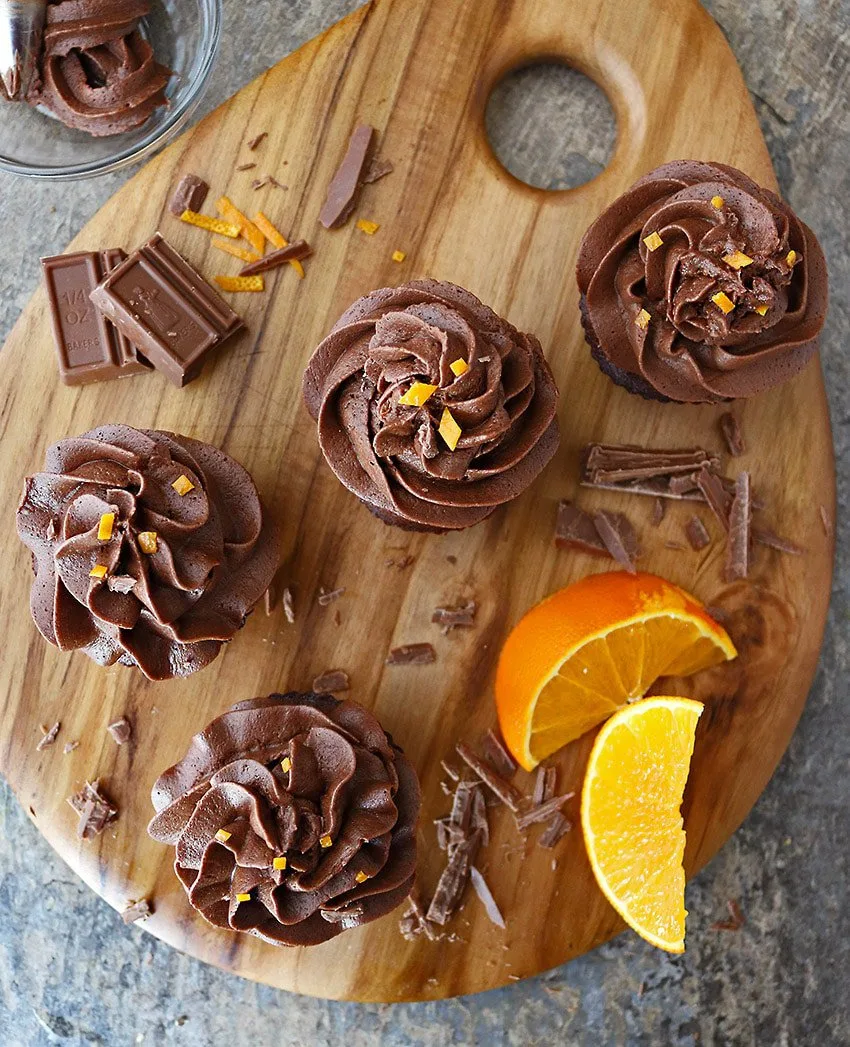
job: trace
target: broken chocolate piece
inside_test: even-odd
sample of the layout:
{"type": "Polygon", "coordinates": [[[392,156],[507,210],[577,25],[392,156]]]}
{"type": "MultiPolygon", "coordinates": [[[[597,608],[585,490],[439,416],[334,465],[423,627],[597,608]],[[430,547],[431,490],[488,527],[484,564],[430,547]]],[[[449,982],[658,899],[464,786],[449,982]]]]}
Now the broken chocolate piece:
{"type": "Polygon", "coordinates": [[[499,737],[493,730],[489,729],[481,739],[480,744],[487,762],[503,777],[509,780],[516,774],[517,765],[499,737]]]}
{"type": "Polygon", "coordinates": [[[491,765],[481,758],[465,743],[461,742],[456,745],[456,751],[461,758],[479,777],[500,800],[513,812],[518,811],[522,797],[518,790],[507,780],[499,774],[491,765]]]}
{"type": "Polygon", "coordinates": [[[552,815],[557,812],[566,801],[574,797],[574,791],[548,799],[536,807],[531,807],[527,810],[515,816],[517,827],[521,832],[531,825],[546,820],[552,815]]]}
{"type": "Polygon", "coordinates": [[[492,923],[504,930],[506,925],[500,910],[485,879],[475,865],[470,865],[470,878],[474,891],[483,905],[486,913],[492,923]]]}
{"type": "Polygon", "coordinates": [[[651,520],[653,527],[658,527],[665,517],[666,511],[666,504],[662,499],[657,497],[654,502],[651,520]]]}
{"type": "Polygon", "coordinates": [[[351,216],[366,167],[375,131],[371,126],[361,125],[356,128],[351,136],[345,156],[330,183],[326,199],[319,216],[320,223],[327,229],[340,227],[351,216]]]}
{"type": "Polygon", "coordinates": [[[557,780],[557,768],[553,766],[546,768],[544,779],[544,784],[542,798],[542,802],[547,802],[552,799],[555,795],[557,780]]]}
{"type": "Polygon", "coordinates": [[[282,593],[282,581],[285,573],[284,569],[284,565],[281,565],[274,574],[268,588],[264,594],[264,608],[267,616],[271,615],[280,601],[282,593]]]}
{"type": "Polygon", "coordinates": [[[179,219],[186,210],[199,213],[204,205],[210,188],[207,182],[193,174],[187,174],[179,182],[172,196],[169,206],[170,213],[179,219]]]}
{"type": "MultiPolygon", "coordinates": [[[[238,172],[243,172],[248,170],[255,169],[257,165],[256,163],[245,163],[237,166],[235,169],[238,172]]],[[[196,208],[192,210],[197,210],[196,208]]]]}
{"type": "Polygon", "coordinates": [[[63,750],[63,754],[67,755],[78,748],[80,743],[76,740],[65,743],[63,750]]]}
{"type": "Polygon", "coordinates": [[[592,554],[607,555],[607,551],[599,536],[591,516],[568,501],[562,499],[558,506],[555,535],[555,544],[562,548],[576,548],[592,554]]]}
{"type": "Polygon", "coordinates": [[[68,798],[68,802],[79,816],[77,831],[77,837],[88,841],[103,832],[109,823],[117,817],[118,809],[101,793],[99,779],[92,782],[87,782],[81,790],[68,798]]]}
{"type": "Polygon", "coordinates": [[[458,843],[440,877],[433,897],[426,914],[426,919],[441,926],[445,925],[456,910],[460,903],[469,878],[469,870],[480,846],[480,833],[474,833],[466,839],[458,843]]]}
{"type": "Polygon", "coordinates": [[[538,765],[531,800],[532,807],[537,807],[543,802],[546,773],[546,769],[542,765],[538,765]]]}
{"type": "Polygon", "coordinates": [[[421,665],[430,664],[436,661],[436,651],[431,643],[415,643],[401,646],[391,649],[385,661],[385,665],[421,665]]]}
{"type": "Polygon", "coordinates": [[[157,233],[145,244],[109,273],[91,294],[91,300],[173,384],[182,387],[199,374],[206,354],[213,348],[221,344],[243,326],[241,319],[188,263],[157,233]]]}
{"type": "Polygon", "coordinates": [[[571,830],[572,826],[571,822],[559,811],[554,814],[544,831],[539,838],[538,843],[541,847],[548,848],[553,848],[560,840],[565,835],[571,830]]]}
{"type": "Polygon", "coordinates": [[[719,476],[708,468],[703,467],[696,476],[696,483],[705,500],[718,520],[725,530],[729,531],[729,515],[732,499],[719,476]]]}
{"type": "Polygon", "coordinates": [[[121,249],[111,249],[98,252],[81,252],[41,259],[50,311],[60,378],[65,385],[75,386],[151,372],[151,365],[139,356],[133,344],[105,317],[91,304],[90,295],[105,277],[127,257],[121,249]]]}
{"type": "Polygon", "coordinates": [[[345,587],[339,587],[333,590],[327,590],[323,587],[320,587],[317,600],[320,606],[325,607],[329,605],[342,596],[346,591],[345,587]]]}
{"type": "Polygon", "coordinates": [[[616,561],[627,571],[633,574],[637,572],[634,562],[638,552],[637,536],[628,518],[621,514],[617,514],[601,511],[594,514],[593,521],[599,536],[610,556],[616,561]]]}
{"type": "Polygon", "coordinates": [[[752,528],[752,538],[757,542],[765,546],[789,555],[801,555],[805,553],[805,549],[790,540],[778,535],[772,530],[768,528],[752,528]]]}
{"type": "Polygon", "coordinates": [[[363,184],[373,183],[386,176],[394,171],[394,166],[390,161],[383,159],[374,159],[368,170],[361,180],[363,184]]]}
{"type": "Polygon", "coordinates": [[[695,486],[694,476],[704,467],[715,471],[719,469],[719,458],[702,449],[684,450],[647,450],[636,447],[592,444],[585,449],[580,482],[582,486],[621,491],[660,498],[670,498],[680,500],[704,500],[703,494],[695,486]]]}
{"type": "Polygon", "coordinates": [[[313,681],[312,690],[318,693],[333,693],[343,691],[348,691],[350,688],[350,680],[348,674],[342,670],[336,669],[334,670],[328,670],[316,677],[313,681]]]}
{"type": "Polygon", "coordinates": [[[470,600],[466,604],[452,607],[437,607],[432,614],[432,623],[441,625],[444,635],[449,634],[454,628],[473,627],[477,606],[475,600],[470,600]]]}
{"type": "Polygon", "coordinates": [[[240,271],[240,276],[247,276],[259,274],[272,270],[290,262],[303,260],[312,254],[312,249],[306,241],[299,240],[273,252],[254,262],[245,265],[240,271]]]}
{"type": "Polygon", "coordinates": [[[108,725],[107,730],[117,745],[124,745],[130,738],[132,733],[132,729],[130,724],[126,717],[122,718],[108,725]]]}
{"type": "Polygon", "coordinates": [[[41,751],[54,744],[59,732],[61,724],[57,721],[52,726],[48,728],[42,725],[42,736],[36,746],[37,751],[41,751]]]}
{"type": "Polygon", "coordinates": [[[685,526],[685,532],[689,543],[694,551],[700,551],[711,543],[711,538],[704,524],[700,518],[696,516],[691,516],[685,526]]]}
{"type": "Polygon", "coordinates": [[[489,843],[490,835],[485,797],[481,788],[477,787],[473,790],[472,801],[472,805],[469,823],[469,828],[471,832],[479,832],[481,836],[481,845],[486,847],[489,843]]]}
{"type": "Polygon", "coordinates": [[[729,512],[729,530],[725,571],[726,581],[733,581],[747,578],[749,571],[751,539],[750,529],[751,525],[750,474],[745,471],[737,475],[735,493],[729,512]]]}
{"type": "Polygon", "coordinates": [[[411,895],[408,900],[409,905],[400,922],[400,931],[407,940],[414,940],[419,934],[423,934],[430,940],[436,940],[437,935],[415,895],[411,895]]]}
{"type": "Polygon", "coordinates": [[[142,900],[131,902],[121,914],[123,922],[128,925],[145,919],[151,915],[153,911],[147,899],[140,899],[142,900]]]}
{"type": "Polygon", "coordinates": [[[731,457],[739,457],[745,453],[745,447],[742,434],[738,420],[732,413],[728,412],[721,415],[718,422],[719,428],[731,457]]]}

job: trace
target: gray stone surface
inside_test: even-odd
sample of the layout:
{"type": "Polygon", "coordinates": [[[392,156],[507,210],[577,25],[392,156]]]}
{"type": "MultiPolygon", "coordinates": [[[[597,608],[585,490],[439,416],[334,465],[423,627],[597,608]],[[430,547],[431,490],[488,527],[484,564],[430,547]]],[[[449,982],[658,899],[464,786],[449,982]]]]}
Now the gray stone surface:
{"type": "MultiPolygon", "coordinates": [[[[848,712],[850,577],[847,507],[850,487],[850,261],[845,226],[850,188],[850,3],[846,0],[710,0],[708,7],[724,28],[744,70],[787,199],[820,234],[831,272],[832,306],[823,343],[839,470],[839,551],[829,626],[819,673],[799,729],[777,774],[741,831],[688,889],[689,941],[686,955],[670,959],[628,934],[569,966],[490,994],[439,1003],[390,1007],[331,1003],[288,995],[223,974],[162,945],[139,928],[128,928],[63,865],[26,819],[6,787],[0,788],[0,1047],[159,1044],[290,1047],[307,1043],[436,1047],[443,1044],[532,1045],[829,1045],[850,1044],[848,868],[850,733],[843,718],[848,712]],[[740,898],[748,923],[737,933],[709,931],[730,898],[740,898]]],[[[556,71],[515,76],[490,106],[489,125],[499,153],[517,174],[536,184],[559,186],[584,180],[604,165],[610,140],[597,133],[605,114],[593,90],[556,71]]],[[[37,283],[36,256],[58,251],[126,176],[117,176],[63,187],[54,212],[55,190],[0,177],[0,205],[5,233],[0,241],[0,335],[4,336],[37,283]]],[[[303,41],[356,6],[352,0],[225,0],[228,28],[206,109],[303,41]],[[265,48],[257,53],[258,25],[265,48]]]]}

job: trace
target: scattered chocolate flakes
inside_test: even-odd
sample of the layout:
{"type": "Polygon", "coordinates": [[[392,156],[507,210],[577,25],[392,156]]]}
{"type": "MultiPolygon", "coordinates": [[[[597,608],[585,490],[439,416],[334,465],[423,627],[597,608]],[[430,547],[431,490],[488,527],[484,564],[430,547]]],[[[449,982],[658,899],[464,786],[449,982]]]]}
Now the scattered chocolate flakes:
{"type": "Polygon", "coordinates": [[[426,913],[426,919],[441,926],[445,925],[459,906],[469,879],[469,870],[480,845],[480,833],[474,833],[457,844],[440,877],[433,897],[426,913]]]}
{"type": "Polygon", "coordinates": [[[552,817],[538,841],[539,846],[549,849],[554,848],[557,844],[572,828],[572,823],[564,816],[562,812],[558,811],[552,817]]]}
{"type": "Polygon", "coordinates": [[[271,615],[279,602],[281,597],[281,589],[284,572],[283,566],[280,566],[273,576],[268,588],[264,595],[264,604],[265,612],[267,616],[271,615]]]}
{"type": "MultiPolygon", "coordinates": [[[[591,554],[608,556],[612,554],[592,516],[563,499],[559,504],[555,535],[555,544],[561,548],[576,548],[591,554]]],[[[619,544],[626,550],[629,559],[636,558],[639,552],[637,536],[631,523],[624,514],[607,512],[602,514],[615,533],[619,544]]]]}
{"type": "Polygon", "coordinates": [[[831,519],[827,509],[822,503],[819,507],[819,513],[821,520],[824,533],[828,538],[831,538],[833,534],[833,527],[831,519]]]}
{"type": "Polygon", "coordinates": [[[87,782],[81,790],[68,798],[68,802],[79,816],[77,831],[78,838],[88,840],[93,838],[103,832],[107,825],[117,817],[118,809],[101,793],[99,779],[92,782],[87,782]]]}
{"type": "Polygon", "coordinates": [[[263,178],[256,178],[252,180],[251,187],[254,191],[264,188],[269,182],[268,176],[264,176],[263,178]]]}
{"type": "Polygon", "coordinates": [[[36,746],[36,751],[41,751],[54,744],[59,732],[61,724],[58,721],[48,728],[46,725],[41,725],[42,736],[36,746]]]}
{"type": "Polygon", "coordinates": [[[317,599],[320,606],[325,607],[329,605],[342,596],[346,591],[345,587],[339,587],[333,590],[327,590],[323,587],[320,587],[317,599]]]}
{"type": "Polygon", "coordinates": [[[242,172],[253,169],[257,167],[257,163],[245,163],[237,166],[235,169],[238,172],[242,172]]]}
{"type": "Polygon", "coordinates": [[[259,145],[268,137],[268,132],[262,132],[247,142],[248,148],[252,151],[256,150],[259,145]]]}
{"type": "Polygon", "coordinates": [[[465,743],[461,742],[456,745],[456,751],[461,758],[511,811],[515,812],[519,810],[521,795],[517,789],[507,780],[500,775],[491,765],[482,759],[465,743]]]}
{"type": "Polygon", "coordinates": [[[118,746],[125,744],[130,739],[132,732],[132,727],[126,717],[122,718],[108,725],[107,730],[118,746]]]}
{"type": "Polygon", "coordinates": [[[350,680],[348,675],[345,671],[338,669],[326,671],[314,678],[312,685],[312,691],[320,693],[331,693],[343,691],[348,691],[350,688],[350,680]]]}
{"type": "Polygon", "coordinates": [[[711,538],[702,520],[696,516],[691,516],[685,526],[685,532],[689,543],[694,551],[699,551],[708,546],[711,542],[711,538]]]}
{"type": "Polygon", "coordinates": [[[179,217],[187,210],[199,212],[203,206],[209,191],[208,183],[195,174],[186,174],[179,182],[173,194],[169,204],[169,210],[173,216],[179,217]]]}
{"type": "Polygon", "coordinates": [[[394,165],[389,160],[383,159],[374,159],[366,173],[361,180],[363,184],[373,183],[386,176],[394,171],[394,165]]]}
{"type": "Polygon", "coordinates": [[[131,902],[121,914],[123,922],[128,925],[145,919],[151,915],[153,911],[147,899],[131,902]]]}
{"type": "Polygon", "coordinates": [[[446,557],[446,561],[452,566],[456,565],[458,561],[457,556],[449,553],[446,557]]]}
{"type": "Polygon", "coordinates": [[[470,831],[481,833],[481,846],[488,846],[490,837],[489,823],[485,798],[482,789],[477,787],[473,790],[469,824],[470,831]]]}
{"type": "Polygon", "coordinates": [[[449,817],[449,824],[453,827],[458,829],[466,837],[469,826],[473,800],[473,794],[477,787],[476,783],[465,781],[460,781],[455,789],[451,813],[449,817]]]}
{"type": "Polygon", "coordinates": [[[538,807],[543,801],[546,776],[546,768],[541,765],[537,767],[537,770],[531,800],[532,807],[538,807]]]}
{"type": "Polygon", "coordinates": [[[65,743],[63,750],[63,754],[67,755],[78,748],[80,743],[76,740],[65,743]]]}
{"type": "Polygon", "coordinates": [[[696,476],[696,484],[714,514],[725,530],[729,531],[729,515],[733,498],[723,484],[722,480],[718,475],[704,466],[696,476]]]}
{"type": "Polygon", "coordinates": [[[671,496],[679,498],[684,498],[699,490],[696,473],[671,476],[668,485],[671,496]]]}
{"type": "Polygon", "coordinates": [[[542,802],[546,802],[552,799],[555,795],[557,780],[557,769],[553,766],[545,768],[544,783],[542,797],[542,802]]]}
{"type": "Polygon", "coordinates": [[[136,584],[136,579],[128,575],[108,575],[106,581],[108,590],[114,592],[125,594],[132,592],[136,584]]]}
{"type": "Polygon", "coordinates": [[[433,611],[431,622],[441,626],[444,635],[448,635],[454,628],[473,627],[478,604],[474,600],[470,600],[465,604],[452,607],[438,607],[433,611]]]}
{"type": "Polygon", "coordinates": [[[750,492],[750,474],[744,470],[736,478],[735,494],[729,512],[728,522],[729,530],[725,570],[726,581],[746,579],[749,573],[751,542],[751,516],[752,512],[750,492]]]}
{"type": "Polygon", "coordinates": [[[502,777],[509,780],[516,774],[517,765],[499,737],[493,730],[489,729],[481,739],[480,745],[486,760],[502,777]]]}
{"type": "Polygon", "coordinates": [[[726,444],[730,456],[735,457],[739,457],[745,453],[745,446],[739,422],[732,413],[728,412],[720,416],[718,423],[721,434],[726,444]]]}
{"type": "Polygon", "coordinates": [[[283,190],[288,190],[288,185],[286,185],[277,180],[273,175],[266,175],[266,182],[273,187],[283,190]]]}
{"type": "Polygon", "coordinates": [[[391,649],[385,661],[385,665],[421,665],[430,664],[436,661],[436,651],[431,643],[415,643],[401,646],[391,649]]]}
{"type": "Polygon", "coordinates": [[[312,254],[312,249],[306,241],[298,240],[284,247],[274,251],[257,260],[246,265],[240,270],[239,276],[249,276],[268,272],[290,262],[304,260],[312,254]]]}
{"type": "Polygon", "coordinates": [[[367,164],[375,132],[371,126],[361,124],[354,131],[350,139],[345,156],[333,177],[329,186],[326,199],[319,216],[320,223],[327,229],[340,227],[349,218],[354,208],[358,193],[367,164]]]}
{"type": "Polygon", "coordinates": [[[385,562],[386,567],[393,567],[401,571],[405,570],[414,563],[416,558],[411,555],[406,555],[398,559],[389,558],[385,562]]]}
{"type": "Polygon", "coordinates": [[[768,528],[752,528],[752,536],[755,541],[765,546],[789,555],[803,555],[806,550],[790,540],[778,535],[772,530],[768,528]]]}
{"type": "Polygon", "coordinates": [[[399,925],[402,935],[408,940],[413,940],[422,933],[430,940],[437,940],[437,935],[416,897],[412,894],[408,899],[408,907],[401,919],[399,925]]]}
{"type": "Polygon", "coordinates": [[[627,571],[632,574],[636,573],[634,561],[638,553],[637,536],[630,522],[623,514],[617,514],[601,511],[594,514],[593,521],[600,538],[604,544],[610,556],[627,571]]]}
{"type": "Polygon", "coordinates": [[[654,501],[651,522],[653,527],[658,527],[665,517],[666,511],[666,504],[663,499],[657,497],[654,501]]]}
{"type": "Polygon", "coordinates": [[[726,920],[718,921],[711,925],[710,929],[716,931],[738,931],[745,925],[746,920],[738,902],[731,898],[727,903],[727,907],[730,914],[730,918],[726,920]]]}
{"type": "Polygon", "coordinates": [[[491,922],[498,927],[504,930],[506,926],[504,919],[500,910],[485,879],[475,865],[471,865],[469,870],[471,883],[476,894],[483,905],[486,913],[491,922]]]}
{"type": "Polygon", "coordinates": [[[543,802],[536,807],[532,807],[520,814],[516,814],[515,820],[519,830],[523,831],[533,824],[544,821],[559,811],[561,806],[575,795],[574,791],[559,796],[555,796],[543,802]]]}
{"type": "Polygon", "coordinates": [[[294,597],[291,589],[287,587],[283,592],[283,607],[285,618],[289,624],[294,624],[295,620],[294,601],[294,597]]]}

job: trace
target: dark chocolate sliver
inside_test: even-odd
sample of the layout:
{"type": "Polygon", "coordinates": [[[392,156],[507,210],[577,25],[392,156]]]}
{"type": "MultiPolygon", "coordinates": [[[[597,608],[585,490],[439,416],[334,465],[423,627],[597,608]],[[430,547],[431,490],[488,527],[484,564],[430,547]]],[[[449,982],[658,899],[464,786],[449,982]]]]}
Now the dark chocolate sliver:
{"type": "Polygon", "coordinates": [[[470,627],[474,625],[477,608],[476,602],[474,600],[455,607],[439,607],[434,610],[431,619],[432,623],[442,626],[444,634],[448,634],[455,628],[470,627]]]}
{"type": "Polygon", "coordinates": [[[363,184],[373,183],[386,176],[394,171],[394,165],[389,160],[381,159],[375,159],[361,180],[363,184]]]}
{"type": "Polygon", "coordinates": [[[480,744],[486,759],[502,777],[509,780],[517,773],[517,764],[507,750],[499,736],[490,728],[482,738],[480,744]]]}
{"type": "Polygon", "coordinates": [[[344,670],[328,670],[313,679],[312,690],[317,693],[333,693],[350,690],[350,680],[348,675],[344,670]]]}
{"type": "Polygon", "coordinates": [[[571,822],[559,811],[555,813],[549,822],[546,828],[539,838],[538,842],[541,847],[549,849],[553,848],[572,828],[571,822]]]}
{"type": "Polygon", "coordinates": [[[312,249],[306,241],[300,240],[292,243],[285,247],[275,251],[254,262],[248,264],[240,270],[240,276],[248,276],[267,272],[292,261],[300,261],[312,255],[312,249]]]}
{"type": "Polygon", "coordinates": [[[187,210],[199,213],[206,200],[210,188],[207,182],[193,174],[186,174],[179,182],[170,201],[169,207],[170,213],[179,218],[187,210]]]}
{"type": "Polygon", "coordinates": [[[416,643],[404,645],[391,649],[385,661],[386,665],[421,665],[430,664],[436,661],[436,651],[431,643],[416,643]]]}
{"type": "Polygon", "coordinates": [[[242,320],[220,297],[198,272],[157,233],[108,275],[91,294],[91,300],[103,314],[113,321],[147,359],[175,385],[182,387],[199,374],[205,355],[242,327],[242,320]]]}
{"type": "Polygon", "coordinates": [[[696,516],[690,517],[685,526],[685,532],[689,543],[694,551],[699,551],[708,546],[711,542],[710,536],[701,519],[696,516]]]}
{"type": "Polygon", "coordinates": [[[752,512],[750,488],[750,477],[748,472],[741,472],[736,479],[736,490],[729,512],[729,530],[725,571],[727,581],[746,579],[749,573],[751,540],[751,516],[752,512]]]}
{"type": "Polygon", "coordinates": [[[789,555],[803,555],[806,550],[801,546],[788,539],[784,538],[768,528],[752,528],[752,536],[755,541],[765,546],[789,555]]]}
{"type": "Polygon", "coordinates": [[[627,571],[632,574],[636,573],[634,561],[638,554],[638,546],[637,537],[631,524],[624,515],[601,511],[594,514],[593,521],[600,538],[610,556],[616,561],[627,571]]]}
{"type": "Polygon", "coordinates": [[[729,531],[729,516],[732,499],[719,476],[707,467],[702,467],[696,477],[696,483],[712,511],[725,530],[729,531]]]}
{"type": "Polygon", "coordinates": [[[503,777],[486,761],[477,756],[469,746],[462,742],[456,745],[456,751],[463,761],[478,775],[481,780],[512,812],[516,813],[519,809],[522,797],[518,790],[507,780],[503,777]]]}
{"type": "Polygon", "coordinates": [[[734,457],[738,457],[744,454],[745,450],[745,446],[739,422],[732,413],[728,412],[721,415],[718,424],[721,433],[727,446],[730,456],[734,457]]]}
{"type": "Polygon", "coordinates": [[[374,135],[374,129],[368,125],[360,125],[354,131],[350,139],[346,153],[329,186],[326,199],[319,216],[320,223],[327,229],[338,227],[344,223],[352,213],[368,159],[374,135]]]}
{"type": "Polygon", "coordinates": [[[118,816],[118,810],[100,791],[99,779],[92,782],[86,782],[85,786],[78,792],[69,797],[67,801],[79,816],[77,834],[80,839],[88,840],[103,832],[107,825],[118,816]]]}
{"type": "Polygon", "coordinates": [[[252,139],[248,141],[247,145],[250,150],[253,151],[268,137],[268,132],[261,132],[252,139]]]}
{"type": "Polygon", "coordinates": [[[75,386],[151,372],[151,365],[139,356],[134,346],[91,302],[90,295],[107,274],[127,258],[123,251],[117,248],[96,252],[81,252],[41,259],[50,309],[60,377],[64,385],[75,386]]]}

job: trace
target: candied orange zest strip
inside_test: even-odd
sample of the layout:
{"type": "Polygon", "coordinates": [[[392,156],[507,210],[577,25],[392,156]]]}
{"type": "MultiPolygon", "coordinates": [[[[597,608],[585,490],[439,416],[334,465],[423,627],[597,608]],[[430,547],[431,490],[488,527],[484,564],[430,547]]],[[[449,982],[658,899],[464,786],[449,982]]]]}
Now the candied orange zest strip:
{"type": "Polygon", "coordinates": [[[241,260],[247,263],[258,261],[261,256],[255,252],[247,248],[241,247],[237,244],[232,244],[226,240],[212,239],[212,246],[217,249],[241,260]]]}
{"type": "Polygon", "coordinates": [[[93,567],[89,573],[89,576],[96,579],[102,579],[106,577],[108,570],[106,566],[98,564],[93,567]]]}
{"type": "Polygon", "coordinates": [[[355,874],[355,879],[357,883],[363,883],[369,878],[367,874],[361,870],[355,874]]]}
{"type": "Polygon", "coordinates": [[[656,230],[643,239],[644,244],[651,253],[663,244],[663,240],[656,230]]]}
{"type": "Polygon", "coordinates": [[[237,208],[227,196],[223,196],[217,201],[216,206],[219,213],[225,220],[237,225],[243,238],[249,242],[254,250],[261,256],[264,252],[266,239],[262,231],[242,212],[237,208]]]}
{"type": "Polygon", "coordinates": [[[651,319],[651,315],[647,310],[642,308],[637,315],[635,322],[639,328],[643,330],[647,329],[651,319]]]}
{"type": "Polygon", "coordinates": [[[458,358],[449,365],[450,369],[455,376],[459,377],[466,373],[469,369],[467,361],[462,358],[458,358]]]}
{"type": "Polygon", "coordinates": [[[399,404],[404,406],[423,407],[436,390],[438,386],[416,381],[415,381],[405,393],[399,397],[399,404]]]}
{"type": "Polygon", "coordinates": [[[291,770],[292,764],[291,758],[287,756],[283,759],[281,763],[280,768],[282,772],[287,773],[291,770]]]}
{"type": "MultiPolygon", "coordinates": [[[[281,249],[288,246],[288,242],[285,238],[262,211],[258,211],[255,215],[255,224],[260,229],[271,244],[277,249],[281,249]]],[[[300,260],[294,259],[289,263],[295,270],[302,280],[306,274],[300,260]]]]}
{"type": "Polygon", "coordinates": [[[97,537],[99,541],[109,541],[112,537],[115,519],[115,512],[109,512],[101,515],[99,522],[97,537]]]}
{"type": "Polygon", "coordinates": [[[263,275],[255,275],[253,276],[215,276],[215,281],[222,290],[235,293],[242,292],[264,292],[265,286],[263,275]]]}
{"type": "Polygon", "coordinates": [[[215,840],[220,843],[225,843],[231,838],[232,834],[224,829],[219,829],[215,834],[215,840]]]}
{"type": "Polygon", "coordinates": [[[719,195],[714,195],[711,200],[711,203],[714,208],[718,210],[722,208],[725,202],[723,197],[719,195]]]}
{"type": "Polygon", "coordinates": [[[720,291],[711,296],[711,301],[726,314],[730,313],[735,308],[734,303],[724,292],[720,291]]]}
{"type": "Polygon", "coordinates": [[[276,856],[273,860],[273,869],[281,871],[287,869],[287,858],[284,856],[276,856]]]}
{"type": "Polygon", "coordinates": [[[452,415],[448,408],[444,408],[438,431],[441,436],[451,451],[454,451],[462,434],[462,430],[452,415]]]}
{"type": "Polygon", "coordinates": [[[739,270],[748,266],[753,263],[753,259],[738,249],[733,252],[723,256],[723,261],[735,269],[739,270]]]}
{"type": "Polygon", "coordinates": [[[794,249],[790,249],[786,256],[786,261],[789,266],[793,266],[797,259],[797,253],[794,249]]]}
{"type": "Polygon", "coordinates": [[[213,233],[235,239],[240,236],[241,230],[239,225],[188,210],[185,210],[180,217],[181,221],[213,233]]]}
{"type": "Polygon", "coordinates": [[[158,545],[158,540],[157,533],[152,531],[139,532],[137,539],[138,544],[143,553],[150,555],[156,553],[158,545]]]}
{"type": "Polygon", "coordinates": [[[181,474],[171,485],[172,487],[181,497],[184,496],[194,489],[194,485],[185,474],[181,474]]]}
{"type": "Polygon", "coordinates": [[[251,895],[248,893],[238,893],[236,896],[236,901],[241,903],[242,902],[246,902],[251,900],[251,895]]]}
{"type": "Polygon", "coordinates": [[[361,231],[370,236],[374,235],[380,228],[379,224],[367,219],[358,219],[355,224],[361,231]]]}

